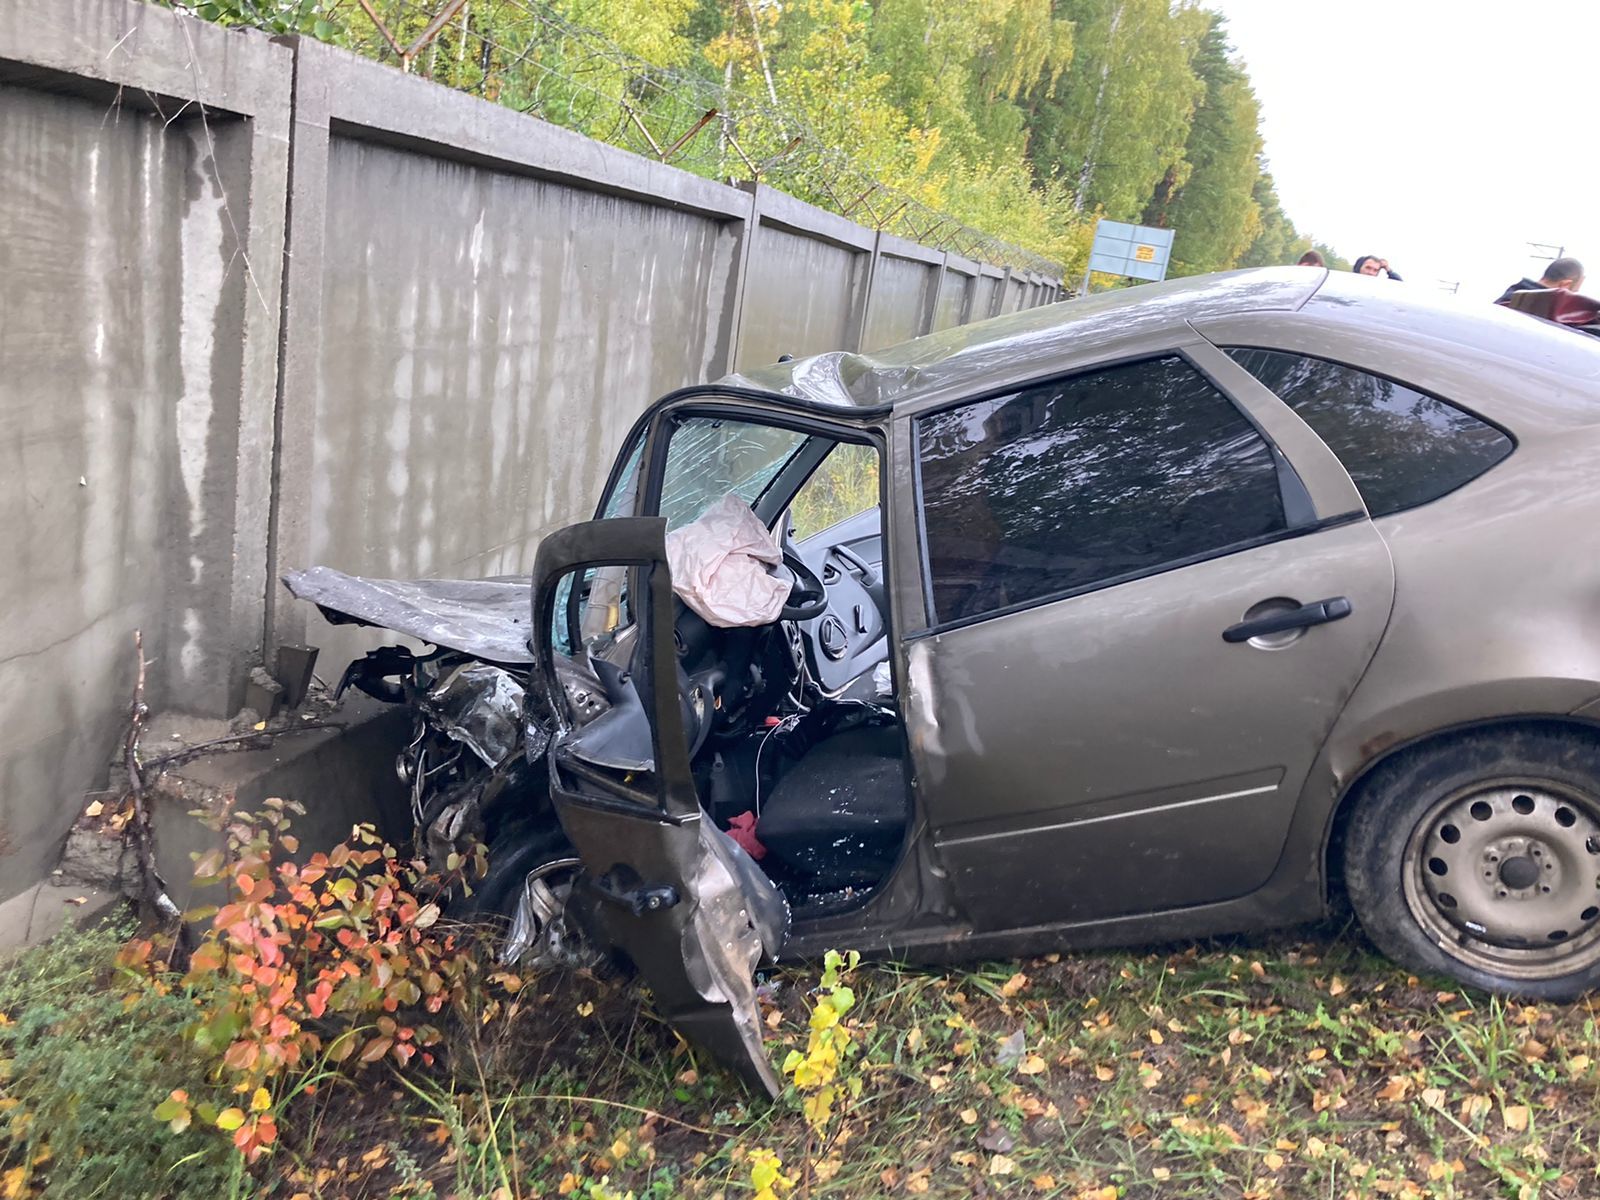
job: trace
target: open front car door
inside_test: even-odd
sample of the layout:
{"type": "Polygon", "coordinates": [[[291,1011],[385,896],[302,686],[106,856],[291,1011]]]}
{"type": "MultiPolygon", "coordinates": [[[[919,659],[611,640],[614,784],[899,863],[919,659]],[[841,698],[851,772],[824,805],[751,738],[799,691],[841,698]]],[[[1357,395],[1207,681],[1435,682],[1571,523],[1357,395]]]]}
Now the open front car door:
{"type": "Polygon", "coordinates": [[[682,675],[674,643],[675,603],[666,559],[664,518],[630,517],[583,522],[552,534],[539,546],[533,580],[534,702],[549,705],[551,793],[560,822],[585,865],[583,885],[591,891],[604,933],[633,963],[649,984],[663,1014],[681,1033],[772,1096],[782,1088],[764,1049],[752,975],[760,962],[774,960],[788,932],[788,903],[742,849],[703,815],[690,767],[690,744],[710,715],[682,675]],[[583,724],[570,685],[573,661],[592,670],[612,704],[606,712],[583,724]]]}

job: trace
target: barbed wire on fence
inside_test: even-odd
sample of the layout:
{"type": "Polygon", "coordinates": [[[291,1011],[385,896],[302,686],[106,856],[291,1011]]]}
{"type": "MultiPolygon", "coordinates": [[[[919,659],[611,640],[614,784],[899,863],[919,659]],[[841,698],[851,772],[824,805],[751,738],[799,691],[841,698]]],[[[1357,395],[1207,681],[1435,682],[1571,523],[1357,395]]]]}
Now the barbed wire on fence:
{"type": "MultiPolygon", "coordinates": [[[[828,144],[799,114],[686,69],[660,66],[633,55],[600,32],[575,24],[536,0],[335,0],[346,30],[333,40],[358,53],[699,175],[735,184],[751,181],[767,184],[869,227],[975,260],[1061,277],[1060,265],[1026,248],[973,227],[880,180],[841,147],[828,144]]],[[[258,0],[234,0],[234,19],[251,22],[258,0]]],[[[176,7],[203,9],[207,4],[174,0],[176,7]]],[[[316,34],[331,35],[333,27],[314,22],[316,34]]]]}

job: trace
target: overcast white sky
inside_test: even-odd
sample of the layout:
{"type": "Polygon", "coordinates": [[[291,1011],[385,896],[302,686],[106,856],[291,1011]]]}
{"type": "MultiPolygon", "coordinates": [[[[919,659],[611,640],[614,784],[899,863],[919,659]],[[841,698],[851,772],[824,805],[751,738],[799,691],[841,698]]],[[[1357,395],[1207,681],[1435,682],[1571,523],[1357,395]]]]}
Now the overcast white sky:
{"type": "Polygon", "coordinates": [[[1593,68],[1600,41],[1600,0],[1206,0],[1226,17],[1233,46],[1246,63],[1262,108],[1266,151],[1283,205],[1297,227],[1328,243],[1352,261],[1364,252],[1385,256],[1406,281],[1429,286],[1459,279],[1461,296],[1491,299],[1517,277],[1542,271],[1525,242],[1563,244],[1589,267],[1588,293],[1600,292],[1600,145],[1594,135],[1600,113],[1600,81],[1593,68]]]}

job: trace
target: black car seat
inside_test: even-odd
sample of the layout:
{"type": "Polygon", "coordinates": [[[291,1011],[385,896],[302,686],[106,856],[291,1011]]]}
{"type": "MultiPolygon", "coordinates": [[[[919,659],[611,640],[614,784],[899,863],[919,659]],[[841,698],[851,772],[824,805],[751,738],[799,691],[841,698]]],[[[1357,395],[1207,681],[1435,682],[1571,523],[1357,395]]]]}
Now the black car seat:
{"type": "Polygon", "coordinates": [[[769,855],[763,863],[795,895],[821,896],[850,889],[872,889],[888,877],[904,843],[910,808],[901,732],[894,712],[870,703],[844,702],[818,707],[792,729],[775,734],[766,754],[775,756],[772,785],[765,787],[755,833],[769,855]]]}

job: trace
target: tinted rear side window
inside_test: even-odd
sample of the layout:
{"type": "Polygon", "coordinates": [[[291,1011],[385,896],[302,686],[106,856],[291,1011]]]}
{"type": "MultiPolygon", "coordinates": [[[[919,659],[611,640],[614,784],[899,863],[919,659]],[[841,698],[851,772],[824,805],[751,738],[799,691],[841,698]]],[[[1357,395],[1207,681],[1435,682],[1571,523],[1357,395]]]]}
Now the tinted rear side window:
{"type": "Polygon", "coordinates": [[[1287,527],[1271,449],[1229,400],[1184,360],[1166,358],[1114,367],[925,416],[916,422],[923,516],[935,622],[943,624],[1055,595],[1073,592],[1275,534],[1287,527]]]}
{"type": "Polygon", "coordinates": [[[1293,353],[1232,347],[1226,352],[1294,409],[1339,457],[1357,486],[1373,518],[1430,502],[1478,476],[1510,454],[1514,444],[1504,432],[1440,399],[1395,382],[1346,366],[1293,353]]]}

